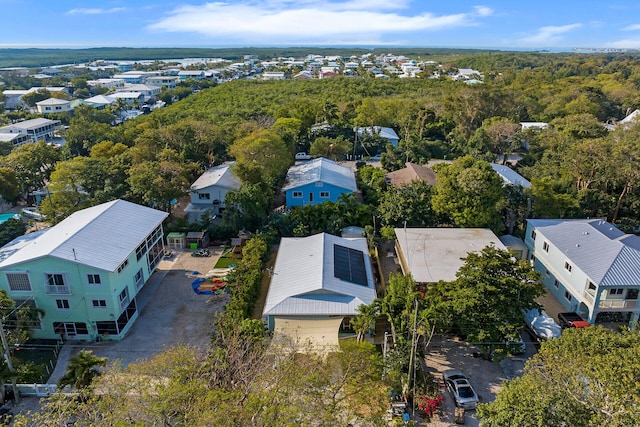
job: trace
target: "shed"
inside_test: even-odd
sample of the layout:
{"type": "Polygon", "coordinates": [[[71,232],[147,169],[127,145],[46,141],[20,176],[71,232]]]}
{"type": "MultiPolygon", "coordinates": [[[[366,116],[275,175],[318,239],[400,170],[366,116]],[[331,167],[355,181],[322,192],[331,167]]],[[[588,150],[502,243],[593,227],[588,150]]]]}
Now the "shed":
{"type": "Polygon", "coordinates": [[[181,232],[172,232],[167,235],[167,249],[182,249],[186,247],[186,234],[181,232]]]}
{"type": "Polygon", "coordinates": [[[209,237],[207,232],[188,232],[186,236],[186,242],[188,247],[192,249],[205,248],[209,246],[209,237]]]}

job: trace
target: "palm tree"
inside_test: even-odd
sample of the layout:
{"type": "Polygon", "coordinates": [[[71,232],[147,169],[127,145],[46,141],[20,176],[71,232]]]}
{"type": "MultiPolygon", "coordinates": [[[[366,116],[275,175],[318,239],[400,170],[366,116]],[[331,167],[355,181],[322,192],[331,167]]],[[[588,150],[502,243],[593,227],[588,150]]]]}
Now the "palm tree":
{"type": "Polygon", "coordinates": [[[78,354],[70,359],[65,373],[58,381],[58,387],[61,389],[69,384],[78,389],[87,388],[97,376],[101,375],[99,368],[106,366],[107,361],[107,357],[98,357],[94,355],[91,350],[81,350],[78,354]]]}
{"type": "Polygon", "coordinates": [[[368,305],[361,304],[358,308],[358,315],[354,318],[351,319],[351,323],[357,334],[357,342],[363,341],[366,333],[370,331],[375,326],[375,322],[380,312],[380,308],[377,300],[368,305]]]}

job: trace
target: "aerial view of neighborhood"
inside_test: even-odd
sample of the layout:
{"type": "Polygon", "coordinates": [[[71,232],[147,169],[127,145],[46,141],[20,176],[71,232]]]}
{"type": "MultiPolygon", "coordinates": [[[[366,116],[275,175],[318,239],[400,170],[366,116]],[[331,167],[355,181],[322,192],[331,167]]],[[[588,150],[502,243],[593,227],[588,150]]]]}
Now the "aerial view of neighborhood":
{"type": "MultiPolygon", "coordinates": [[[[312,13],[330,27],[322,36],[343,38],[357,33],[380,46],[344,43],[280,42],[276,16],[287,11],[265,11],[251,2],[182,6],[147,27],[167,46],[162,34],[193,31],[217,37],[267,37],[255,47],[113,47],[0,45],[0,426],[231,426],[272,427],[481,426],[640,426],[640,51],[623,43],[553,49],[572,32],[588,31],[584,23],[542,28],[511,41],[522,49],[476,47],[422,47],[381,42],[355,22],[351,32],[343,30],[343,10],[362,12],[360,1],[335,1],[312,13]],[[215,33],[183,27],[198,17],[222,17],[215,33]],[[244,14],[257,28],[237,32],[230,14],[244,14]]],[[[460,28],[481,26],[497,13],[494,8],[476,6],[460,18],[460,28]]],[[[63,19],[124,14],[133,7],[69,9],[63,19]]],[[[380,25],[388,7],[373,3],[369,18],[380,25]]],[[[307,23],[302,6],[294,30],[307,23]]],[[[640,31],[631,20],[622,31],[640,31]]]]}

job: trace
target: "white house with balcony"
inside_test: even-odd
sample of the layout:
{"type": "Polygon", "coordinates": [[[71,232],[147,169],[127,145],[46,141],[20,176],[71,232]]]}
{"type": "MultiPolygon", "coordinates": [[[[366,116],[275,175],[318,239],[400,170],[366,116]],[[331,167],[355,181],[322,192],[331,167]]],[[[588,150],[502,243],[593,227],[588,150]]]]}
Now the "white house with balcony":
{"type": "Polygon", "coordinates": [[[137,296],[156,268],[164,254],[163,231],[162,224],[168,213],[121,200],[115,200],[76,212],[55,226],[19,237],[0,248],[0,287],[18,304],[25,303],[45,311],[33,333],[34,338],[81,340],[120,339],[124,337],[138,316],[137,296]]]}
{"type": "Polygon", "coordinates": [[[233,166],[236,162],[231,162],[212,167],[205,172],[190,186],[190,202],[185,209],[189,222],[197,222],[201,220],[203,215],[207,214],[211,217],[221,214],[224,210],[224,203],[227,192],[236,191],[240,189],[241,183],[233,171],[233,166]]]}
{"type": "Polygon", "coordinates": [[[13,144],[16,145],[20,145],[26,142],[37,142],[40,140],[48,141],[54,137],[54,132],[62,123],[58,120],[52,120],[44,118],[36,118],[19,122],[6,126],[0,127],[0,133],[7,134],[19,134],[26,138],[19,144],[13,144]]]}
{"type": "Polygon", "coordinates": [[[529,257],[535,267],[542,275],[545,286],[568,311],[576,311],[591,323],[621,322],[627,324],[638,321],[640,314],[638,295],[640,291],[640,237],[622,232],[616,226],[601,219],[576,219],[572,220],[552,219],[530,219],[527,226],[525,243],[529,252],[529,257]]]}

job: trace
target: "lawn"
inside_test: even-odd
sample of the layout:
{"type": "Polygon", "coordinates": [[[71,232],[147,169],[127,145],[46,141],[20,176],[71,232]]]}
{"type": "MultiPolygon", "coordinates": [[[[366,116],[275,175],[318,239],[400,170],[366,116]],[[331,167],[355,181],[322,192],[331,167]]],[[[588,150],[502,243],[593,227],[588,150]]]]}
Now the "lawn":
{"type": "Polygon", "coordinates": [[[223,251],[223,253],[218,260],[215,265],[214,268],[230,268],[228,267],[234,265],[237,263],[237,259],[233,258],[230,249],[226,249],[228,250],[223,251]]]}

